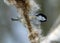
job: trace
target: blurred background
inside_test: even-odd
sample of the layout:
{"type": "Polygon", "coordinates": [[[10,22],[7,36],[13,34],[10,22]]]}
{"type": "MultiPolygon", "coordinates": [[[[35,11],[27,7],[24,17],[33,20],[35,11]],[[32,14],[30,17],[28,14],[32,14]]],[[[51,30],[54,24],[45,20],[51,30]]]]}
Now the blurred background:
{"type": "MultiPolygon", "coordinates": [[[[43,31],[42,33],[45,37],[48,33],[54,30],[58,25],[60,25],[60,0],[36,0],[36,2],[40,5],[41,8],[41,11],[40,12],[43,12],[47,16],[47,22],[41,23],[41,26],[43,31]]],[[[7,7],[7,5],[4,3],[3,0],[0,0],[0,39],[1,39],[0,42],[1,42],[1,40],[4,40],[2,38],[4,36],[5,33],[4,32],[5,30],[8,30],[7,28],[10,28],[11,25],[9,21],[10,16],[9,18],[7,17],[8,15],[6,14],[7,8],[10,9],[9,7],[7,7]],[[6,29],[4,30],[4,29],[6,29]]],[[[24,33],[27,34],[27,33],[24,33]]],[[[11,11],[12,12],[12,10],[11,11]]],[[[10,30],[9,31],[10,32],[10,30]]],[[[13,9],[13,8],[12,8],[13,9]]],[[[15,11],[16,12],[16,11],[15,11]]],[[[12,15],[12,14],[11,14],[12,15]]],[[[16,15],[17,16],[17,15],[16,15]]],[[[15,16],[14,16],[15,17],[15,16]]],[[[7,31],[6,31],[7,32],[7,31]]],[[[26,32],[26,31],[25,31],[26,32]]],[[[11,37],[11,36],[10,37],[11,37]]],[[[27,40],[27,39],[26,39],[27,40]]]]}
{"type": "Polygon", "coordinates": [[[41,12],[43,12],[47,17],[47,22],[41,24],[42,26],[43,32],[44,37],[45,36],[51,31],[55,29],[53,28],[56,28],[59,24],[60,26],[60,0],[36,0],[38,4],[39,4],[41,8],[41,12]]]}

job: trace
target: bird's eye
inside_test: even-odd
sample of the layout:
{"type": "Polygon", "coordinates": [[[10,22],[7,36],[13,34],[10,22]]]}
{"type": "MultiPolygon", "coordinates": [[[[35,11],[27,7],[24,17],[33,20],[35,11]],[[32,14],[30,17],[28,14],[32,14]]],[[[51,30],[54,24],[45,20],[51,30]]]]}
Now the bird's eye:
{"type": "Polygon", "coordinates": [[[38,20],[41,22],[46,22],[47,20],[46,14],[45,16],[43,13],[39,13],[36,15],[38,20]]]}

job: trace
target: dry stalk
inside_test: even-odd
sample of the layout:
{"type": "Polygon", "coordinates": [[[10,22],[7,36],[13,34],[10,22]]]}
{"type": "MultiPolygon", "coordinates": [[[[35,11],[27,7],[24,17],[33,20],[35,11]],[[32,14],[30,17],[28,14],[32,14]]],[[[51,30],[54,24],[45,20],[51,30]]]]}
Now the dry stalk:
{"type": "Polygon", "coordinates": [[[15,5],[18,11],[19,11],[21,8],[23,12],[23,16],[26,22],[26,24],[28,28],[30,35],[29,33],[29,38],[31,42],[32,43],[38,43],[39,36],[38,32],[33,29],[31,24],[30,21],[29,17],[28,13],[29,15],[30,5],[29,0],[8,0],[11,4],[12,2],[14,6],[15,5]],[[20,8],[20,9],[19,10],[19,8],[20,8]]]}

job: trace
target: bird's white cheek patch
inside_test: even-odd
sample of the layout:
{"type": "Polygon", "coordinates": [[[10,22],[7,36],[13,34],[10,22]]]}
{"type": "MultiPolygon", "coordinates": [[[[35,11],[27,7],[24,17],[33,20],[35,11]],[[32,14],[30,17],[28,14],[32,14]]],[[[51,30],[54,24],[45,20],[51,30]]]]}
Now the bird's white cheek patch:
{"type": "Polygon", "coordinates": [[[47,19],[41,16],[40,16],[36,18],[39,20],[44,21],[47,19]]]}

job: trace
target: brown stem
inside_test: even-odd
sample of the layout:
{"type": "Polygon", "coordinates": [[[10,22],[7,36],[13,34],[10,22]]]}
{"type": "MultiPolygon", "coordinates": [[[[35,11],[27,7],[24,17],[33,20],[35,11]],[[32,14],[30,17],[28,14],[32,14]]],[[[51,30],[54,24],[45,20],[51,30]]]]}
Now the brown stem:
{"type": "Polygon", "coordinates": [[[16,3],[12,3],[17,7],[17,10],[20,10],[20,7],[23,11],[23,15],[27,25],[28,29],[30,33],[29,36],[30,41],[31,39],[31,43],[37,43],[39,41],[35,39],[39,39],[39,35],[38,35],[37,31],[33,30],[30,22],[29,15],[28,16],[30,8],[29,0],[11,0],[9,1],[14,2],[16,3]]]}
{"type": "Polygon", "coordinates": [[[17,3],[17,8],[22,8],[23,12],[23,15],[26,21],[28,28],[29,32],[32,32],[32,28],[29,17],[28,13],[30,8],[29,2],[26,2],[29,0],[15,0],[17,3]]]}

